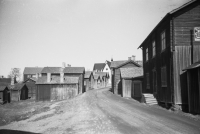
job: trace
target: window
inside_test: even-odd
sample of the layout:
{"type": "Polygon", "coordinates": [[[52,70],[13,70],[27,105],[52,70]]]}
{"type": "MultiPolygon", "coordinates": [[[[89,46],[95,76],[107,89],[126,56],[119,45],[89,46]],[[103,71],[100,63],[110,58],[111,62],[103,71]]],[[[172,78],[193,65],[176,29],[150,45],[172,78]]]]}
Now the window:
{"type": "Polygon", "coordinates": [[[156,54],[156,50],[155,41],[153,41],[152,46],[152,56],[153,58],[156,54]]]}
{"type": "Polygon", "coordinates": [[[146,48],[146,61],[148,61],[148,48],[146,48]]]}
{"type": "Polygon", "coordinates": [[[161,33],[161,45],[162,51],[165,50],[166,46],[166,36],[165,31],[161,33]]]}
{"type": "Polygon", "coordinates": [[[161,68],[161,77],[162,87],[167,87],[167,73],[166,66],[165,66],[161,68]]]}
{"type": "Polygon", "coordinates": [[[149,74],[150,73],[146,73],[146,83],[148,89],[150,87],[149,74]]]}

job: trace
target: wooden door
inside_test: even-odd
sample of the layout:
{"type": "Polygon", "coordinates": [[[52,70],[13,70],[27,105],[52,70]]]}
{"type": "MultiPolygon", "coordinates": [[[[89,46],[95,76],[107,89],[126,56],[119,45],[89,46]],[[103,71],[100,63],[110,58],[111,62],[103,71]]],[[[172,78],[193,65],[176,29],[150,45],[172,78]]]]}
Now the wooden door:
{"type": "Polygon", "coordinates": [[[132,91],[133,95],[131,96],[136,97],[141,97],[142,91],[142,85],[141,81],[133,81],[132,87],[132,91]]]}

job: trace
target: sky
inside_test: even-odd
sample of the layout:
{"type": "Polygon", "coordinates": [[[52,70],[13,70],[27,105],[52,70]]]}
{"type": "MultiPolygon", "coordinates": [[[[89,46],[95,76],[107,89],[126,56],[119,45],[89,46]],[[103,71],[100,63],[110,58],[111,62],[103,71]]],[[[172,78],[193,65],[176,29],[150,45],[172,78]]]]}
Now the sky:
{"type": "Polygon", "coordinates": [[[0,0],[0,75],[7,76],[12,68],[20,68],[22,74],[25,67],[44,67],[48,66],[57,67],[62,66],[63,61],[64,62],[74,67],[85,67],[86,70],[92,70],[94,63],[103,63],[107,60],[110,61],[112,57],[115,60],[127,60],[130,56],[135,55],[137,60],[142,60],[142,53],[141,49],[137,49],[153,29],[166,14],[172,10],[186,3],[191,0],[0,0]]]}

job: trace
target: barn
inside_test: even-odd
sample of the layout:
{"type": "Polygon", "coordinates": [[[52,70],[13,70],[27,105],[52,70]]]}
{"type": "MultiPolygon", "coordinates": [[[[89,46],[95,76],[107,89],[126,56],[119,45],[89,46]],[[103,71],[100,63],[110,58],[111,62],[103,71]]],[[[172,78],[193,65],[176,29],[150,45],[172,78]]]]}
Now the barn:
{"type": "Polygon", "coordinates": [[[143,73],[143,68],[133,67],[131,68],[120,68],[121,75],[122,87],[122,96],[125,97],[140,99],[142,96],[142,89],[143,73]]]}
{"type": "Polygon", "coordinates": [[[47,77],[45,76],[39,77],[36,83],[37,87],[36,100],[39,101],[53,101],[67,99],[72,98],[78,95],[78,88],[79,78],[77,77],[60,76],[52,76],[48,75],[47,77]]]}
{"type": "Polygon", "coordinates": [[[11,94],[11,101],[17,101],[24,100],[28,99],[28,86],[27,88],[26,84],[22,83],[16,83],[16,84],[12,86],[10,90],[11,94]]]}
{"type": "Polygon", "coordinates": [[[10,101],[10,92],[7,86],[0,86],[0,104],[3,104],[11,102],[10,101]]]}
{"type": "Polygon", "coordinates": [[[195,36],[194,32],[196,28],[200,27],[200,0],[193,0],[166,14],[163,18],[151,32],[142,43],[142,44],[138,47],[142,49],[143,55],[144,81],[143,92],[145,93],[154,94],[160,104],[164,104],[167,106],[171,106],[173,105],[183,109],[187,109],[188,102],[187,81],[187,73],[183,69],[196,62],[200,60],[200,41],[195,41],[195,36]]]}

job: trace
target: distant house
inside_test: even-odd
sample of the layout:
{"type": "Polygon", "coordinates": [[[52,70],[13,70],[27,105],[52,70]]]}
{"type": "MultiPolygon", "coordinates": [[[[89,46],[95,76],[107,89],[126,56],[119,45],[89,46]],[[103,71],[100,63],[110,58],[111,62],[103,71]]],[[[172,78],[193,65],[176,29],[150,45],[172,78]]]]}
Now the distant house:
{"type": "Polygon", "coordinates": [[[31,78],[28,78],[24,81],[22,82],[25,83],[28,88],[28,98],[31,99],[35,99],[36,93],[36,84],[35,84],[37,80],[37,78],[33,77],[29,77],[31,78]]]}
{"type": "Polygon", "coordinates": [[[123,95],[122,94],[122,86],[121,75],[120,68],[130,68],[137,67],[141,67],[141,65],[140,65],[134,61],[135,60],[130,58],[132,57],[129,57],[129,59],[125,61],[113,61],[111,62],[112,78],[112,89],[111,91],[115,94],[123,95]]]}
{"type": "Polygon", "coordinates": [[[137,99],[141,99],[142,95],[142,90],[143,74],[143,68],[141,67],[133,67],[129,68],[120,68],[121,77],[122,85],[122,96],[124,97],[128,97],[137,99]]]}
{"type": "Polygon", "coordinates": [[[86,71],[84,77],[84,86],[85,92],[92,89],[93,87],[94,81],[93,72],[91,71],[86,71]]]}
{"type": "Polygon", "coordinates": [[[99,84],[99,88],[102,88],[107,86],[109,79],[110,78],[109,73],[105,72],[97,72],[94,74],[99,75],[99,82],[98,80],[99,84]]]}
{"type": "Polygon", "coordinates": [[[188,102],[187,79],[187,73],[183,69],[196,62],[200,60],[200,43],[199,39],[200,19],[200,0],[192,0],[182,6],[167,13],[164,17],[151,32],[142,43],[142,44],[138,47],[142,49],[143,55],[144,81],[144,85],[143,92],[153,94],[157,98],[158,102],[169,106],[174,105],[178,106],[179,104],[183,108],[187,108],[188,102]]]}
{"type": "Polygon", "coordinates": [[[99,72],[104,72],[108,73],[109,77],[108,79],[108,83],[111,84],[111,69],[110,68],[111,62],[107,61],[104,62],[106,63],[95,63],[93,68],[93,72],[96,72],[94,73],[99,72]]]}
{"type": "Polygon", "coordinates": [[[2,104],[10,102],[10,92],[7,86],[0,86],[0,104],[2,104]]]}
{"type": "Polygon", "coordinates": [[[16,84],[13,86],[12,86],[10,90],[11,94],[11,101],[17,101],[24,100],[28,99],[28,86],[27,88],[26,84],[22,83],[18,83],[16,84]]]}
{"type": "Polygon", "coordinates": [[[65,67],[44,67],[42,71],[41,72],[42,76],[38,78],[38,79],[36,83],[37,87],[36,94],[36,100],[40,101],[40,100],[44,101],[45,100],[54,100],[67,99],[75,96],[82,93],[84,88],[84,80],[85,68],[83,67],[67,67],[63,66],[65,67]]]}
{"type": "Polygon", "coordinates": [[[200,61],[199,61],[195,63],[182,70],[187,72],[187,83],[188,99],[188,109],[190,113],[199,114],[200,114],[200,61]]]}
{"type": "Polygon", "coordinates": [[[100,76],[96,74],[92,75],[94,76],[94,81],[93,88],[96,89],[98,88],[98,83],[100,83],[100,76]]]}
{"type": "Polygon", "coordinates": [[[23,77],[24,81],[28,79],[29,78],[36,78],[36,79],[41,76],[41,72],[43,68],[44,67],[25,67],[23,74],[23,77]]]}

